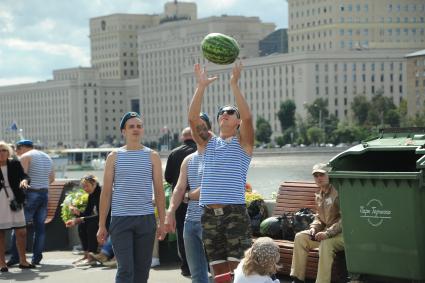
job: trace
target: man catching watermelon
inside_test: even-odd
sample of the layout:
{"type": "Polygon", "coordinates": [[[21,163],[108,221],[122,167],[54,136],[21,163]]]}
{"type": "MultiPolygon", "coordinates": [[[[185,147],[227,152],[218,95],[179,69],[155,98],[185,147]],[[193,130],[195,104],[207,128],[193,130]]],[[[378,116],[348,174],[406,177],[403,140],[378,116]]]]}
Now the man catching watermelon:
{"type": "Polygon", "coordinates": [[[199,204],[204,210],[201,220],[203,231],[203,240],[207,253],[213,276],[230,272],[234,270],[243,256],[245,250],[251,246],[251,234],[250,221],[245,204],[245,185],[248,168],[252,157],[254,141],[254,132],[252,116],[248,105],[238,86],[242,68],[242,63],[235,63],[230,80],[231,89],[237,106],[229,105],[221,107],[217,114],[217,120],[220,131],[218,136],[207,136],[203,135],[205,125],[199,115],[204,94],[206,88],[218,78],[216,77],[208,77],[206,69],[197,64],[193,67],[197,82],[197,87],[189,108],[189,121],[193,137],[199,147],[204,148],[204,169],[202,178],[199,204]]]}

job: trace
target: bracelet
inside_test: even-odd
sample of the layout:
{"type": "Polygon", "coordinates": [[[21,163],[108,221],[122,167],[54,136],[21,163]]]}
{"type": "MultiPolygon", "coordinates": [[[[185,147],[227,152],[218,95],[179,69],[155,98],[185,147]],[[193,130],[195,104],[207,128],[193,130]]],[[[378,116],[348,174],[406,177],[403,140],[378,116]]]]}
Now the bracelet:
{"type": "Polygon", "coordinates": [[[189,193],[189,191],[186,191],[184,197],[185,195],[185,199],[186,197],[189,201],[190,200],[189,193]]]}

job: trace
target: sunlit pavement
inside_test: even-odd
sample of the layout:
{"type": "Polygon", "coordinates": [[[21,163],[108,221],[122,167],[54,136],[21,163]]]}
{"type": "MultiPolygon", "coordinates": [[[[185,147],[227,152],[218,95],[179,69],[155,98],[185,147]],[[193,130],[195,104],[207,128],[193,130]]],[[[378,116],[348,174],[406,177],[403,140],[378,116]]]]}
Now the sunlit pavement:
{"type": "MultiPolygon", "coordinates": [[[[56,283],[102,283],[115,282],[116,269],[107,268],[100,265],[93,267],[74,267],[71,263],[82,256],[80,255],[75,255],[68,251],[56,251],[52,252],[47,252],[43,253],[44,257],[42,264],[35,269],[27,270],[20,270],[17,265],[10,268],[8,273],[0,273],[0,282],[24,282],[29,281],[33,282],[56,283]]],[[[167,263],[151,269],[149,282],[156,283],[180,283],[191,282],[190,278],[181,276],[178,263],[167,263]]],[[[290,282],[289,278],[282,278],[280,282],[290,282]]]]}

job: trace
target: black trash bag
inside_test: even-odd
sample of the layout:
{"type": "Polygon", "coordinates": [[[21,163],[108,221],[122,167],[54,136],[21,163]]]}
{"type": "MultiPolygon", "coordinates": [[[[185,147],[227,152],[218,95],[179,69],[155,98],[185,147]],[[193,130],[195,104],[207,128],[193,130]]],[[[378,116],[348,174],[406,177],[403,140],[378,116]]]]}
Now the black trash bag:
{"type": "Polygon", "coordinates": [[[262,236],[266,236],[275,239],[282,239],[282,219],[284,219],[280,216],[274,216],[267,218],[261,222],[260,227],[260,235],[262,236]]]}
{"type": "Polygon", "coordinates": [[[297,233],[304,230],[310,229],[310,224],[313,222],[315,215],[312,209],[308,208],[302,208],[294,214],[293,229],[295,234],[296,233],[297,233]]]}
{"type": "Polygon", "coordinates": [[[260,225],[263,220],[267,218],[267,209],[264,200],[259,199],[251,202],[247,209],[249,216],[250,216],[251,226],[253,236],[260,236],[260,225]]]}
{"type": "Polygon", "coordinates": [[[293,241],[294,239],[295,233],[293,227],[294,217],[293,213],[287,212],[286,212],[281,216],[282,218],[281,224],[282,226],[282,239],[287,240],[293,241]]]}

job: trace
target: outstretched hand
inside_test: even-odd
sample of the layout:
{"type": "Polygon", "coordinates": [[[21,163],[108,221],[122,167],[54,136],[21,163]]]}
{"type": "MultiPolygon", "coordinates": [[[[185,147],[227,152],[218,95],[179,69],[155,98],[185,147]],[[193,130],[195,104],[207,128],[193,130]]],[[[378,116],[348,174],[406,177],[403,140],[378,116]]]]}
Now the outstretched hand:
{"type": "Polygon", "coordinates": [[[236,62],[232,70],[232,73],[230,81],[231,84],[237,84],[240,78],[243,65],[242,66],[242,62],[236,62]]]}
{"type": "Polygon", "coordinates": [[[208,77],[208,75],[205,67],[201,68],[201,65],[198,63],[194,65],[194,71],[197,81],[199,85],[205,87],[207,86],[214,81],[218,79],[218,76],[208,77]]]}

